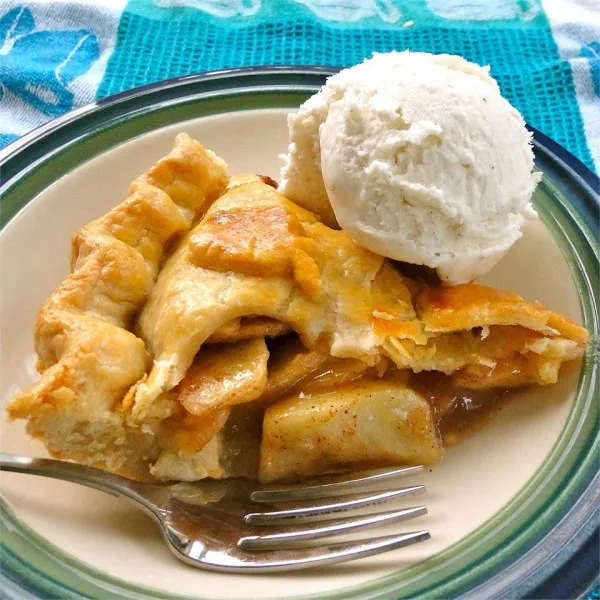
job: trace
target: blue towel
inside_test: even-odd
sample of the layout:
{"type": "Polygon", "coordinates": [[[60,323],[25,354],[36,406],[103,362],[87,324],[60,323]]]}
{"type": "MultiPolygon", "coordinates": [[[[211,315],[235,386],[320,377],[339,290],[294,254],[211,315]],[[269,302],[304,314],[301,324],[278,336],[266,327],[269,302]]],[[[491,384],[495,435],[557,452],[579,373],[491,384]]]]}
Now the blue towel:
{"type": "Polygon", "coordinates": [[[591,7],[597,0],[477,0],[135,0],[58,1],[4,0],[0,9],[0,140],[2,146],[47,120],[95,99],[150,82],[200,71],[237,66],[291,64],[349,66],[378,51],[406,49],[459,54],[481,65],[489,65],[505,96],[520,110],[526,120],[565,147],[592,169],[600,170],[600,11],[591,7]]]}

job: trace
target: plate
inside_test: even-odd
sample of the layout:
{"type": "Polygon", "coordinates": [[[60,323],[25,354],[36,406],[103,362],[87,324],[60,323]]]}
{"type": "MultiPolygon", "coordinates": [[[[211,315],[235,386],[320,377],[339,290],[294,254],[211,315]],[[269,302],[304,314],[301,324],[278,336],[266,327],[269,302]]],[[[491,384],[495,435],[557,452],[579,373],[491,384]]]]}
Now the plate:
{"type": "MultiPolygon", "coordinates": [[[[9,473],[2,473],[2,584],[7,597],[100,598],[287,598],[472,597],[572,596],[584,593],[597,573],[592,551],[600,501],[598,466],[598,339],[580,364],[567,367],[559,384],[522,393],[482,431],[448,453],[442,464],[418,479],[427,486],[428,515],[417,526],[431,529],[431,541],[380,556],[321,570],[276,575],[227,575],[195,570],[173,559],[153,522],[125,502],[73,484],[9,473]]],[[[127,92],[61,117],[13,144],[0,154],[3,181],[0,244],[2,292],[2,352],[0,397],[4,401],[35,378],[31,330],[38,306],[67,273],[71,233],[124,199],[129,182],[167,152],[176,132],[186,131],[225,158],[232,171],[253,171],[277,176],[287,141],[286,114],[318,89],[329,72],[325,69],[276,68],[234,70],[181,78],[127,92]]],[[[484,283],[516,290],[528,299],[538,300],[584,324],[596,336],[599,326],[598,178],[544,135],[535,132],[536,165],[545,175],[533,199],[541,219],[529,225],[506,259],[485,278],[484,283]]],[[[3,426],[2,450],[43,457],[42,445],[27,438],[22,422],[3,426]]]]}

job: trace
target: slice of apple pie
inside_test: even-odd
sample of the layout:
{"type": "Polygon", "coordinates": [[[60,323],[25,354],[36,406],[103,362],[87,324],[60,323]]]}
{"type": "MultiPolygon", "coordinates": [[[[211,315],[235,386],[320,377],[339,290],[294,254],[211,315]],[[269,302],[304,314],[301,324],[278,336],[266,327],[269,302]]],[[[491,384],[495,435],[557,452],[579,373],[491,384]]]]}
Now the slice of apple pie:
{"type": "Polygon", "coordinates": [[[73,238],[72,273],[41,307],[34,333],[41,380],[9,403],[9,417],[28,419],[28,432],[42,439],[51,454],[145,480],[188,480],[242,476],[266,481],[293,479],[338,469],[397,464],[436,464],[444,454],[443,421],[462,391],[500,390],[518,386],[556,383],[561,365],[582,355],[588,332],[565,317],[513,294],[471,284],[453,287],[431,286],[404,276],[397,264],[358,247],[347,233],[327,227],[316,216],[282,196],[268,178],[250,174],[228,178],[225,163],[185,134],[179,135],[170,154],[132,184],[125,202],[78,232],[73,238]]]}

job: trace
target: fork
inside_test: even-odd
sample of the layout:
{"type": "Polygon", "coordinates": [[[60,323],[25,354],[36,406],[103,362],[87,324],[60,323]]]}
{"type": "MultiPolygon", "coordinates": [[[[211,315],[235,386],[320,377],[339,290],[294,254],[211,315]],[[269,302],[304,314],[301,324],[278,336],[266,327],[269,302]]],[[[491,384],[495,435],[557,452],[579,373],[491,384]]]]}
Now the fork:
{"type": "Polygon", "coordinates": [[[98,469],[64,461],[0,453],[0,470],[46,476],[82,484],[135,502],[158,522],[170,549],[176,557],[195,567],[218,571],[249,573],[290,570],[331,564],[375,555],[429,539],[431,534],[425,530],[356,540],[327,542],[316,545],[308,545],[312,541],[406,520],[426,514],[425,506],[346,516],[339,515],[346,511],[353,511],[424,491],[424,485],[399,487],[398,479],[421,472],[422,466],[366,471],[350,475],[322,477],[302,484],[279,486],[261,486],[250,481],[236,479],[213,481],[150,484],[138,482],[98,469]]]}

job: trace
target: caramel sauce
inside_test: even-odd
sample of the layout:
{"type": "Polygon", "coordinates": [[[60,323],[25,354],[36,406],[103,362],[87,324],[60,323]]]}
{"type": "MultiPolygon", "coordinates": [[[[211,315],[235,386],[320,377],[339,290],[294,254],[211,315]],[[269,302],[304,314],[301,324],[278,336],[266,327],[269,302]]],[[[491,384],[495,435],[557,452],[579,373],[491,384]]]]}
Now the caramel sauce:
{"type": "Polygon", "coordinates": [[[495,388],[484,390],[473,390],[461,388],[454,385],[451,377],[438,372],[423,372],[418,374],[412,373],[408,385],[428,400],[432,408],[443,443],[444,447],[450,447],[460,443],[486,425],[495,414],[499,412],[510,397],[510,390],[495,388]]]}

